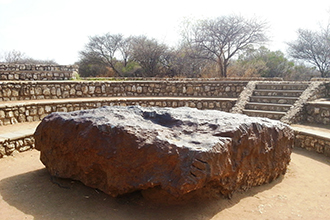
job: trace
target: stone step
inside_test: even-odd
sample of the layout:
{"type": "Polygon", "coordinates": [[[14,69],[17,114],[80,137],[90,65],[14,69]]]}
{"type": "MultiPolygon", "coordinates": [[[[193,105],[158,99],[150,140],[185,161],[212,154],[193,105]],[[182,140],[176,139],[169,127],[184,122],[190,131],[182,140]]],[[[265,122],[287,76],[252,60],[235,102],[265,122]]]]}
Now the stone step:
{"type": "Polygon", "coordinates": [[[0,158],[11,155],[16,152],[21,152],[29,150],[34,148],[34,139],[33,135],[37,126],[38,126],[39,122],[39,121],[35,122],[31,122],[19,123],[12,125],[4,126],[0,126],[0,158]]]}
{"type": "Polygon", "coordinates": [[[253,96],[275,96],[292,97],[299,97],[302,93],[305,90],[274,90],[262,89],[258,89],[253,91],[253,96]]]}
{"type": "Polygon", "coordinates": [[[284,104],[270,103],[265,103],[249,102],[245,107],[246,109],[253,110],[258,110],[271,111],[286,112],[290,109],[292,105],[288,104],[284,104]]]}
{"type": "Polygon", "coordinates": [[[324,126],[317,124],[302,125],[296,124],[294,124],[290,126],[294,129],[295,135],[295,146],[297,146],[306,149],[310,151],[315,151],[330,157],[330,127],[328,126],[324,126]]]}
{"type": "Polygon", "coordinates": [[[297,84],[283,83],[285,84],[275,84],[270,83],[266,84],[258,84],[256,85],[256,89],[260,89],[275,90],[305,90],[308,86],[308,84],[301,83],[297,84]]]}
{"type": "Polygon", "coordinates": [[[292,124],[291,126],[297,133],[302,134],[307,134],[311,136],[316,136],[321,137],[324,139],[328,139],[326,140],[330,141],[330,126],[315,124],[292,124]]]}
{"type": "Polygon", "coordinates": [[[251,96],[250,98],[250,102],[266,103],[270,103],[287,104],[294,104],[298,98],[299,97],[292,97],[274,96],[251,96]]]}
{"type": "Polygon", "coordinates": [[[263,117],[271,119],[279,120],[287,113],[285,112],[270,111],[256,110],[249,110],[245,109],[244,111],[243,109],[243,113],[249,116],[258,117],[263,117]]]}
{"type": "Polygon", "coordinates": [[[34,122],[27,122],[14,124],[6,126],[0,126],[0,142],[2,142],[6,140],[13,140],[21,137],[33,135],[34,132],[37,126],[39,125],[40,121],[36,121],[34,122]]]}

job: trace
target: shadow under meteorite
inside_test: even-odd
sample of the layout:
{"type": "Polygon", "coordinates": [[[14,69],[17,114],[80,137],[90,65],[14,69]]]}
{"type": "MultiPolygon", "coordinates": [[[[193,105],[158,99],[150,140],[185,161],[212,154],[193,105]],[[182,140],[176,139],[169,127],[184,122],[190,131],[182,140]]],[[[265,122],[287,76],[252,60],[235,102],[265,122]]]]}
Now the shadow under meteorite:
{"type": "Polygon", "coordinates": [[[0,180],[0,193],[4,200],[10,205],[15,207],[19,210],[28,215],[32,215],[36,220],[40,219],[126,219],[197,219],[204,220],[209,219],[223,210],[237,204],[243,198],[255,195],[260,192],[271,188],[282,181],[282,176],[271,183],[253,188],[243,193],[236,192],[231,199],[219,198],[196,198],[190,201],[186,201],[180,204],[165,204],[159,203],[145,199],[140,192],[137,192],[114,198],[104,193],[92,188],[84,186],[81,182],[67,179],[52,178],[45,168],[0,180]]]}

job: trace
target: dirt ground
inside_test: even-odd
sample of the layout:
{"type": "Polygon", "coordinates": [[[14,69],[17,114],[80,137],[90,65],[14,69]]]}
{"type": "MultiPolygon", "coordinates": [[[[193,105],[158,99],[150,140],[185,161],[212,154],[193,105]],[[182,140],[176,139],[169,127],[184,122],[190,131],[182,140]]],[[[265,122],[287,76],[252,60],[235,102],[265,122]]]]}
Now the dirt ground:
{"type": "Polygon", "coordinates": [[[77,181],[58,179],[52,181],[48,173],[39,159],[39,152],[35,150],[0,159],[0,219],[34,219],[38,220],[59,219],[77,219],[81,220],[90,219],[155,219],[159,220],[166,219],[197,219],[201,220],[218,219],[321,219],[330,219],[330,158],[300,149],[295,149],[292,155],[292,160],[286,175],[269,184],[253,188],[245,192],[236,192],[231,199],[220,198],[206,199],[200,199],[196,198],[191,201],[173,205],[167,205],[144,199],[140,193],[135,193],[118,198],[113,198],[97,190],[86,187],[77,181]]]}

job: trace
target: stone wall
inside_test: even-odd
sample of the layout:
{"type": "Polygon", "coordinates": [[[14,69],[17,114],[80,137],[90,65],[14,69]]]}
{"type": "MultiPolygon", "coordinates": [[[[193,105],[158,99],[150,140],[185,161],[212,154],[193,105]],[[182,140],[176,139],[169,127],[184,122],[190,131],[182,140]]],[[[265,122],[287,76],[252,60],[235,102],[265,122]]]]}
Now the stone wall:
{"type": "MultiPolygon", "coordinates": [[[[310,102],[308,102],[304,105],[304,109],[301,114],[301,118],[300,123],[305,123],[325,125],[330,125],[330,90],[330,83],[328,82],[324,82],[326,83],[321,84],[320,88],[318,92],[314,94],[314,96],[307,100],[310,102]]],[[[321,81],[323,80],[319,80],[317,81],[321,81]]]]}
{"type": "Polygon", "coordinates": [[[39,80],[68,80],[76,77],[78,72],[78,66],[72,65],[68,66],[60,65],[48,65],[42,64],[44,65],[24,64],[0,64],[0,80],[8,80],[12,81],[21,80],[34,80],[32,81],[39,80]]]}
{"type": "Polygon", "coordinates": [[[303,91],[305,92],[302,93],[298,99],[286,114],[285,116],[281,118],[281,121],[289,124],[300,123],[306,120],[306,105],[308,105],[308,102],[318,99],[326,97],[328,93],[327,88],[327,87],[329,83],[324,81],[319,81],[315,80],[311,82],[310,81],[308,88],[303,91]]]}
{"type": "Polygon", "coordinates": [[[295,147],[298,147],[303,148],[310,151],[315,151],[319,153],[323,154],[329,157],[330,157],[330,138],[328,138],[320,136],[305,132],[297,131],[295,131],[295,147]]]}
{"type": "MultiPolygon", "coordinates": [[[[211,81],[269,81],[270,78],[264,77],[229,77],[223,78],[225,77],[219,78],[169,78],[149,77],[81,77],[82,79],[87,80],[98,80],[102,79],[104,81],[183,81],[187,82],[188,81],[192,82],[211,81]]],[[[283,78],[275,77],[270,79],[272,80],[270,81],[283,81],[283,78]]]]}
{"type": "Polygon", "coordinates": [[[324,82],[324,84],[326,91],[326,96],[324,97],[330,98],[330,82],[329,78],[312,78],[311,81],[319,81],[324,82]]]}
{"type": "Polygon", "coordinates": [[[247,83],[247,81],[198,81],[193,82],[189,81],[54,81],[50,82],[44,81],[35,81],[31,82],[21,81],[14,82],[0,81],[0,101],[30,100],[41,99],[55,99],[72,98],[95,97],[172,97],[212,97],[233,98],[237,98],[247,83]]]}
{"type": "Polygon", "coordinates": [[[308,100],[309,101],[313,101],[321,98],[325,98],[329,97],[329,88],[330,90],[329,84],[330,86],[329,80],[328,82],[320,83],[320,84],[312,93],[308,100]]]}
{"type": "Polygon", "coordinates": [[[35,145],[35,141],[33,135],[29,135],[27,136],[21,137],[14,140],[6,140],[0,141],[0,158],[1,158],[6,155],[11,155],[15,152],[23,152],[32,149],[34,149],[35,145]]]}
{"type": "Polygon", "coordinates": [[[182,107],[186,106],[201,109],[211,109],[224,111],[228,112],[234,105],[237,99],[208,98],[106,98],[102,99],[96,98],[92,98],[87,100],[55,100],[48,102],[45,99],[43,102],[39,101],[15,103],[0,104],[0,126],[3,125],[15,124],[19,122],[25,122],[40,121],[47,115],[53,112],[64,112],[88,109],[104,106],[110,106],[119,105],[124,106],[139,105],[144,107],[148,106],[169,107],[182,107]]]}
{"type": "Polygon", "coordinates": [[[330,101],[326,102],[312,102],[308,103],[305,107],[305,113],[304,122],[312,123],[313,124],[330,125],[330,101]]]}
{"type": "MultiPolygon", "coordinates": [[[[44,117],[52,112],[70,111],[87,109],[100,107],[106,105],[132,105],[149,106],[172,107],[181,107],[186,106],[201,109],[214,109],[229,112],[235,104],[240,94],[247,85],[248,81],[225,81],[203,80],[192,81],[179,79],[181,80],[161,80],[144,81],[140,80],[132,81],[22,81],[0,81],[0,125],[7,125],[22,122],[40,121],[44,117]],[[71,98],[76,100],[65,100],[65,98],[71,98]],[[17,102],[5,102],[7,101],[19,101],[17,102]]],[[[324,82],[312,89],[313,92],[305,99],[309,101],[303,108],[303,118],[307,123],[330,125],[330,103],[311,102],[311,100],[330,97],[330,87],[328,82],[324,82]]],[[[315,151],[330,156],[330,139],[329,139],[301,132],[296,134],[296,146],[315,151]]],[[[34,148],[34,140],[32,136],[20,138],[16,140],[8,140],[0,141],[0,155],[9,155],[16,151],[20,152],[34,148]]]]}

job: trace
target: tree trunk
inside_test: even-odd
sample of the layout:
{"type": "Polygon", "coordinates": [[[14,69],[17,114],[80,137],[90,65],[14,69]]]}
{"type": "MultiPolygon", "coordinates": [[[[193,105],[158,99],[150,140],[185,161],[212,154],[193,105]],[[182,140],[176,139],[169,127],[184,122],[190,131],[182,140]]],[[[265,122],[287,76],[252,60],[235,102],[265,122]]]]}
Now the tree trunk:
{"type": "Polygon", "coordinates": [[[122,77],[121,73],[116,69],[113,63],[110,63],[110,67],[111,67],[118,77],[122,77]]]}
{"type": "Polygon", "coordinates": [[[223,62],[221,58],[218,58],[218,63],[217,63],[219,68],[218,72],[219,72],[220,77],[225,77],[226,79],[227,75],[227,68],[226,63],[223,62]]]}

